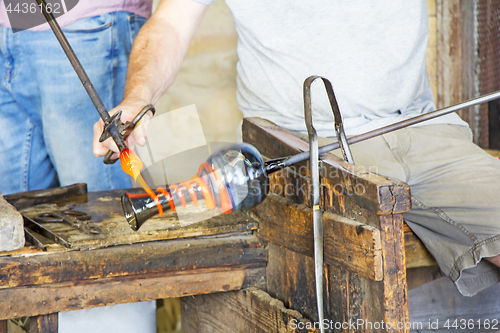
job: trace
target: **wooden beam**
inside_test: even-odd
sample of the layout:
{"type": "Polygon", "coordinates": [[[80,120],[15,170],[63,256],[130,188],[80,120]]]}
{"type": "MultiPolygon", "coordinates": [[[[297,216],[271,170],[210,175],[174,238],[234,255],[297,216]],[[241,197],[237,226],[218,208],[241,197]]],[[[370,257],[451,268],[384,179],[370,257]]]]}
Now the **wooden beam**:
{"type": "Polygon", "coordinates": [[[32,317],[30,318],[29,329],[27,333],[58,333],[58,313],[51,314],[32,317]]]}
{"type": "MultiPolygon", "coordinates": [[[[378,281],[382,280],[383,276],[382,265],[382,254],[380,233],[378,229],[332,213],[327,212],[323,214],[324,236],[324,257],[325,263],[339,265],[351,270],[362,276],[378,281]]],[[[258,237],[268,241],[306,255],[312,257],[314,252],[313,246],[314,242],[312,220],[312,210],[304,205],[298,205],[285,198],[270,193],[267,199],[253,210],[259,220],[258,237]]]]}
{"type": "Polygon", "coordinates": [[[133,279],[129,278],[113,278],[103,279],[92,282],[69,282],[18,288],[4,289],[0,290],[0,320],[24,316],[31,316],[89,308],[116,304],[183,296],[234,290],[250,287],[263,287],[265,283],[265,265],[260,264],[204,269],[194,269],[178,273],[171,272],[163,275],[133,279]]]}
{"type": "Polygon", "coordinates": [[[162,274],[187,270],[215,267],[228,267],[247,264],[258,263],[265,264],[267,259],[266,250],[255,236],[249,235],[228,235],[224,238],[215,238],[176,240],[152,242],[85,251],[74,251],[27,257],[0,257],[0,289],[75,281],[79,282],[114,277],[130,277],[139,278],[153,274],[162,274]]]}
{"type": "MultiPolygon", "coordinates": [[[[409,192],[409,187],[405,184],[395,182],[369,172],[364,169],[350,164],[330,154],[322,155],[323,164],[320,173],[322,180],[322,185],[332,190],[338,198],[338,202],[344,202],[348,201],[375,212],[380,215],[403,213],[409,210],[411,206],[409,192]]],[[[265,120],[257,118],[245,118],[243,122],[243,141],[253,144],[262,154],[271,158],[296,154],[308,150],[308,143],[293,133],[265,120]]],[[[285,178],[292,174],[308,177],[308,160],[287,169],[285,178]]],[[[292,195],[283,187],[288,183],[282,183],[280,194],[275,192],[271,183],[271,191],[279,195],[300,199],[309,200],[308,190],[309,186],[302,187],[305,194],[292,195]]],[[[273,179],[279,181],[280,175],[276,174],[273,179]]],[[[293,178],[291,186],[296,185],[293,178]]]]}
{"type": "Polygon", "coordinates": [[[263,291],[254,288],[232,292],[201,295],[193,297],[181,298],[182,324],[183,332],[188,333],[210,332],[235,333],[253,332],[257,333],[278,332],[284,333],[299,332],[319,332],[318,325],[314,329],[314,324],[302,316],[299,312],[285,308],[282,302],[271,297],[263,291]]]}
{"type": "Polygon", "coordinates": [[[404,235],[404,239],[406,259],[406,268],[409,269],[420,267],[436,266],[437,262],[421,241],[410,229],[407,224],[403,224],[404,235]]]}

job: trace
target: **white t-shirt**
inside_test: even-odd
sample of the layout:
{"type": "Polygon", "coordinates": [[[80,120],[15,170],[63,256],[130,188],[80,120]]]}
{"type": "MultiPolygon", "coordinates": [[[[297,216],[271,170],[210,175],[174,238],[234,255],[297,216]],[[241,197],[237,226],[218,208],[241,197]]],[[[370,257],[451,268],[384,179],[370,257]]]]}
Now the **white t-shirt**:
{"type": "MultiPolygon", "coordinates": [[[[375,1],[357,0],[254,0],[250,1],[226,0],[234,19],[235,26],[239,36],[238,47],[239,62],[237,66],[238,104],[245,117],[262,117],[290,130],[305,132],[303,93],[303,82],[308,76],[319,75],[328,78],[332,83],[342,116],[347,135],[355,135],[436,109],[427,75],[425,63],[428,29],[426,0],[379,0],[375,1]]],[[[333,116],[322,81],[318,79],[312,86],[313,122],[320,136],[334,136],[333,116]]],[[[426,122],[422,124],[448,123],[468,126],[455,113],[426,122]]],[[[196,0],[207,5],[215,0],[196,0]]]]}

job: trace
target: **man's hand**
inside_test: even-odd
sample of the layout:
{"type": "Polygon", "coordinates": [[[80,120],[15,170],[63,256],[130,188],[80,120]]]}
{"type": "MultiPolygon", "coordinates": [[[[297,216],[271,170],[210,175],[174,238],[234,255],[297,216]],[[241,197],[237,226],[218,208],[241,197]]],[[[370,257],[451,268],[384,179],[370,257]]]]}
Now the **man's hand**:
{"type": "MultiPolygon", "coordinates": [[[[112,159],[119,158],[118,153],[119,151],[115,143],[112,138],[109,138],[103,142],[99,142],[99,139],[102,133],[104,126],[102,119],[94,124],[93,153],[97,157],[104,156],[110,149],[116,153],[112,155],[112,159]]],[[[129,136],[126,141],[129,148],[133,148],[136,142],[139,146],[143,146],[146,144],[147,128],[152,117],[152,112],[147,112],[142,118],[129,136]]],[[[121,110],[122,112],[121,121],[124,123],[128,121],[132,121],[137,114],[142,110],[142,108],[148,104],[142,101],[139,101],[131,103],[122,103],[110,111],[110,116],[121,110]]]]}
{"type": "MultiPolygon", "coordinates": [[[[134,42],[130,56],[123,100],[120,105],[110,111],[110,116],[122,109],[122,122],[130,121],[148,104],[155,104],[163,93],[168,89],[174,80],[179,70],[192,38],[207,10],[208,6],[192,0],[162,0],[152,16],[141,29],[134,42]]],[[[118,148],[111,138],[102,143],[98,142],[103,129],[103,122],[101,120],[94,125],[93,152],[96,157],[104,156],[109,149],[118,153],[118,148]]],[[[147,114],[128,138],[127,143],[131,149],[134,143],[144,147],[146,141],[146,129],[148,121],[151,117],[151,113],[147,114]]],[[[112,158],[117,158],[118,154],[114,154],[112,158]]]]}

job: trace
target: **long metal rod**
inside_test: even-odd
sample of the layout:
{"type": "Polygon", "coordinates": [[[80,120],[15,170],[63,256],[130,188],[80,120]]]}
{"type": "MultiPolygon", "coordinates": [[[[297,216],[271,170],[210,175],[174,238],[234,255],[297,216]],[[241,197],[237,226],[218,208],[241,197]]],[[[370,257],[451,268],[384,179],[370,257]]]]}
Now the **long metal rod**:
{"type": "MultiPolygon", "coordinates": [[[[473,99],[451,106],[442,109],[427,113],[377,129],[355,136],[348,138],[348,144],[352,144],[363,141],[385,134],[404,128],[429,120],[434,119],[453,112],[469,107],[494,100],[500,98],[500,91],[499,91],[473,99]]],[[[308,159],[310,154],[309,151],[305,151],[296,155],[286,158],[281,161],[270,166],[268,171],[272,171],[280,169],[308,159]]],[[[326,145],[319,148],[319,153],[320,155],[339,148],[339,143],[336,142],[331,144],[326,145]]]]}
{"type": "MultiPolygon", "coordinates": [[[[105,123],[110,117],[110,116],[107,110],[77,57],[52,13],[47,10],[47,5],[45,0],[35,0],[40,7],[42,12],[70,62],[88,94],[101,118],[105,123]]],[[[117,127],[114,123],[111,123],[109,127],[109,133],[117,145],[120,151],[127,148],[126,144],[117,127]]]]}
{"type": "MultiPolygon", "coordinates": [[[[324,329],[323,325],[324,319],[323,270],[323,264],[324,260],[323,253],[324,249],[323,238],[323,226],[322,213],[320,207],[319,161],[318,144],[317,133],[313,125],[312,116],[312,105],[310,88],[314,80],[321,77],[315,76],[311,76],[306,79],[303,87],[304,103],[305,121],[308,133],[310,152],[310,163],[312,192],[313,224],[314,246],[315,280],[317,304],[318,318],[320,325],[320,332],[324,333],[324,329]]],[[[322,78],[326,85],[327,80],[322,78]]]]}

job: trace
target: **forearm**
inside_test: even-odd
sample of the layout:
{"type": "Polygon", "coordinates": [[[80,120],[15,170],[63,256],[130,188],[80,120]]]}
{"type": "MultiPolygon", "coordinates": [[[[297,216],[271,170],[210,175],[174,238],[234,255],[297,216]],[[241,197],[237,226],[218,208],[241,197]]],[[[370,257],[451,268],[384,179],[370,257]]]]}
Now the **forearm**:
{"type": "MultiPolygon", "coordinates": [[[[140,31],[133,45],[129,62],[125,87],[124,96],[121,103],[109,112],[113,114],[119,110],[123,113],[121,119],[124,123],[133,119],[146,104],[155,104],[163,93],[170,87],[179,71],[191,40],[206,12],[208,7],[192,0],[162,0],[156,11],[140,31]]],[[[93,151],[96,156],[103,156],[110,148],[117,153],[118,149],[115,144],[109,139],[102,143],[98,140],[103,130],[103,123],[100,119],[94,126],[93,151]]],[[[141,146],[145,145],[147,119],[139,124],[128,138],[128,144],[132,146],[134,141],[141,146]]],[[[149,113],[144,118],[152,117],[149,113]]]]}
{"type": "Polygon", "coordinates": [[[163,0],[155,13],[140,31],[133,46],[130,58],[124,95],[122,104],[130,102],[139,102],[155,104],[160,97],[172,84],[181,66],[190,42],[206,11],[207,7],[191,0],[163,0]]]}

